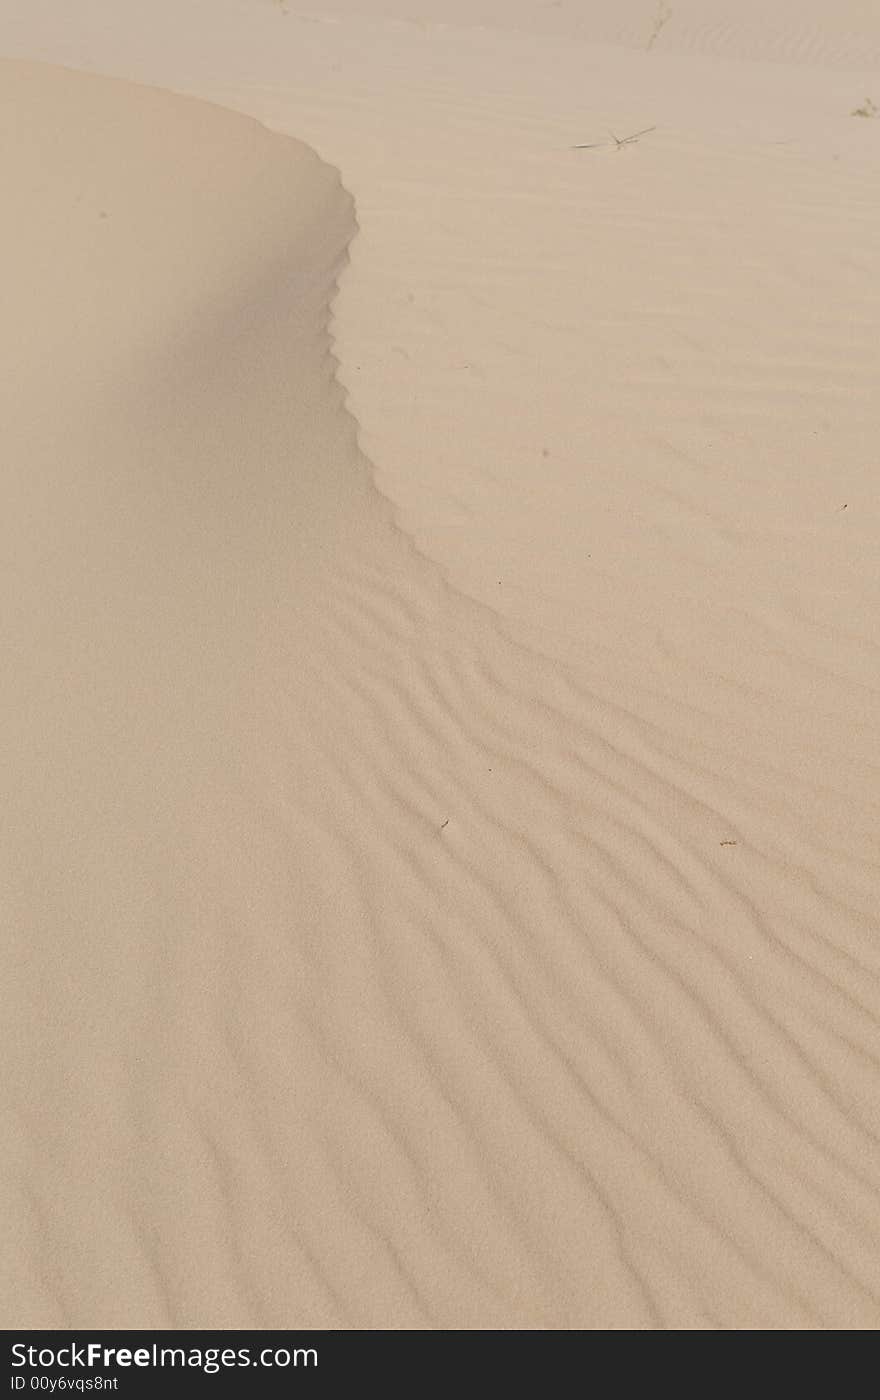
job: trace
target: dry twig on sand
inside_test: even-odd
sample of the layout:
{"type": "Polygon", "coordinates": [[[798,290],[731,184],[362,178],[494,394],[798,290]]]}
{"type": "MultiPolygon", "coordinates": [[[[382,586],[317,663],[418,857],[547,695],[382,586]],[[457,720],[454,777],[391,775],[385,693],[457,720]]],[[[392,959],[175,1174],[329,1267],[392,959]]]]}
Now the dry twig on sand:
{"type": "MultiPolygon", "coordinates": [[[[619,139],[609,128],[609,134],[614,142],[617,150],[637,142],[639,138],[656,130],[656,125],[638,131],[619,139]]],[[[593,149],[606,146],[608,142],[598,142],[594,143],[577,143],[571,148],[576,150],[587,149],[593,149]]]]}
{"type": "Polygon", "coordinates": [[[670,6],[664,0],[660,0],[657,13],[654,20],[653,28],[646,44],[646,51],[650,51],[662,30],[672,16],[672,11],[670,6]]]}

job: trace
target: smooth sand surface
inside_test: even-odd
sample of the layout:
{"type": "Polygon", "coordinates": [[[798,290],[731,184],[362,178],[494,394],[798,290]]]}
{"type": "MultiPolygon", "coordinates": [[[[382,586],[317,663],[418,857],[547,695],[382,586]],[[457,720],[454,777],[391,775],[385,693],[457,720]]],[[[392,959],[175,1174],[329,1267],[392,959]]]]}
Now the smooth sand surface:
{"type": "Polygon", "coordinates": [[[0,66],[4,305],[0,344],[5,448],[0,519],[3,987],[2,1319],[6,1325],[427,1328],[874,1328],[880,1323],[879,464],[880,120],[853,114],[880,93],[880,20],[872,3],[625,3],[375,0],[155,0],[35,0],[17,16],[0,15],[0,53],[109,74],[113,80],[13,60],[0,66]],[[134,86],[122,77],[173,88],[223,106],[134,86]]]}

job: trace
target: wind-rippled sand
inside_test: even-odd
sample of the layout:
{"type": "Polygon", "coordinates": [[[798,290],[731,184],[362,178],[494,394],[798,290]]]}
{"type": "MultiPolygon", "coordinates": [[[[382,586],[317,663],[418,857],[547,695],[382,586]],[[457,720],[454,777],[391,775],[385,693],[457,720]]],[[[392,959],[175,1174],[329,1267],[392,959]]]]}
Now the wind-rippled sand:
{"type": "Polygon", "coordinates": [[[208,103],[37,64],[0,64],[6,303],[0,347],[5,454],[0,517],[3,997],[2,1318],[14,1327],[873,1328],[880,1322],[877,441],[880,120],[851,115],[869,93],[878,29],[867,9],[781,6],[765,32],[757,6],[676,7],[652,39],[654,6],[567,10],[430,14],[338,0],[311,16],[248,0],[137,7],[36,2],[27,22],[0,21],[0,50],[165,84],[242,108],[310,146],[208,103]],[[615,135],[657,127],[618,152],[615,135]]]}

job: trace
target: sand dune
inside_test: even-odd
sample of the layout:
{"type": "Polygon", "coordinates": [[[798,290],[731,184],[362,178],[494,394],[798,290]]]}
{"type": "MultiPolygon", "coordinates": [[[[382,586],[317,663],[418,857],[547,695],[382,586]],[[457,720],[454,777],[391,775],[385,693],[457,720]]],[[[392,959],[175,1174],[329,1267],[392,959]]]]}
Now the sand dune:
{"type": "Polygon", "coordinates": [[[777,6],[772,24],[753,6],[677,6],[647,54],[635,37],[654,6],[517,7],[437,13],[335,0],[308,17],[268,5],[157,6],[150,20],[91,1],[74,25],[51,3],[0,29],[1,49],[169,84],[245,109],[322,152],[208,104],[55,69],[4,64],[2,174],[12,209],[3,252],[16,273],[4,322],[3,739],[9,796],[2,843],[7,1064],[3,1319],[21,1325],[640,1328],[874,1328],[880,1319],[876,550],[878,122],[856,118],[880,34],[867,6],[777,6]],[[606,130],[657,129],[618,153],[606,130]]]}

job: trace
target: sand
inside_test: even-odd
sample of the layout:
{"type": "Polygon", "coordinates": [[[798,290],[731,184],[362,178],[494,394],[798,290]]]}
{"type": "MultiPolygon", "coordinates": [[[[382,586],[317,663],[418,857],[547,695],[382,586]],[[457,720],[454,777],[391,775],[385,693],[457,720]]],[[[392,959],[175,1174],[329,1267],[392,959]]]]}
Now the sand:
{"type": "Polygon", "coordinates": [[[874,1328],[880,1323],[878,663],[880,120],[853,114],[880,93],[880,22],[871,3],[713,1],[649,4],[407,0],[33,2],[0,20],[4,292],[0,741],[7,788],[0,851],[4,1147],[0,1313],[6,1326],[644,1329],[874,1328]]]}

